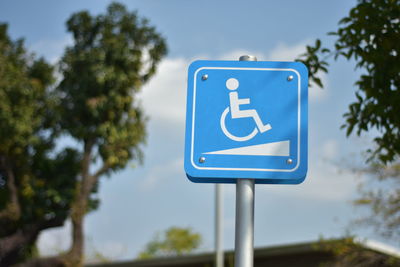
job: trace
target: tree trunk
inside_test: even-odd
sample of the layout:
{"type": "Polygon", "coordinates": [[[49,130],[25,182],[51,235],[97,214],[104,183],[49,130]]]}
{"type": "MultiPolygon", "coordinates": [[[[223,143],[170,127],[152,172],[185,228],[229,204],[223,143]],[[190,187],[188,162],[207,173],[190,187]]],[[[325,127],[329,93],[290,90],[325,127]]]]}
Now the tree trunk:
{"type": "Polygon", "coordinates": [[[34,244],[40,232],[45,229],[62,226],[66,218],[55,218],[50,220],[44,221],[31,225],[27,226],[11,235],[0,239],[0,266],[9,266],[15,264],[17,261],[24,248],[28,247],[34,244]]]}
{"type": "Polygon", "coordinates": [[[72,222],[72,245],[67,255],[67,262],[68,266],[83,266],[84,237],[84,227],[83,229],[84,218],[87,208],[87,201],[83,195],[82,195],[74,201],[72,208],[71,220],[72,222]]]}
{"type": "Polygon", "coordinates": [[[85,141],[84,150],[81,166],[81,180],[77,183],[75,191],[75,197],[71,206],[72,236],[72,244],[69,251],[64,255],[58,257],[38,259],[32,260],[20,265],[22,267],[37,267],[58,266],[79,267],[83,266],[84,244],[84,238],[85,238],[83,225],[85,216],[88,209],[89,198],[92,191],[100,176],[108,170],[108,166],[106,164],[91,176],[89,170],[91,159],[91,154],[94,142],[93,141],[85,141]]]}
{"type": "Polygon", "coordinates": [[[76,196],[73,202],[72,207],[71,219],[72,223],[72,245],[67,255],[67,265],[75,267],[83,266],[84,240],[84,227],[83,229],[84,218],[88,208],[88,202],[90,194],[97,179],[97,177],[91,176],[89,172],[89,168],[91,159],[91,153],[94,141],[85,141],[84,148],[84,152],[81,167],[81,181],[77,183],[76,192],[76,196]]]}
{"type": "Polygon", "coordinates": [[[0,212],[0,220],[2,220],[17,221],[20,217],[21,213],[21,209],[18,197],[18,191],[16,185],[15,177],[14,172],[12,168],[12,166],[9,161],[5,156],[1,156],[0,159],[0,166],[4,169],[6,174],[7,180],[6,182],[9,193],[9,200],[7,204],[6,208],[1,211],[0,212]]]}
{"type": "Polygon", "coordinates": [[[105,165],[92,175],[89,172],[89,168],[91,160],[91,154],[94,141],[85,141],[84,150],[81,166],[81,180],[77,183],[75,191],[75,197],[71,206],[72,236],[72,244],[69,251],[65,254],[57,257],[34,259],[16,266],[21,267],[46,267],[53,266],[79,267],[83,266],[84,244],[84,229],[83,225],[85,216],[88,209],[88,201],[91,193],[100,176],[107,171],[108,167],[105,165]]]}

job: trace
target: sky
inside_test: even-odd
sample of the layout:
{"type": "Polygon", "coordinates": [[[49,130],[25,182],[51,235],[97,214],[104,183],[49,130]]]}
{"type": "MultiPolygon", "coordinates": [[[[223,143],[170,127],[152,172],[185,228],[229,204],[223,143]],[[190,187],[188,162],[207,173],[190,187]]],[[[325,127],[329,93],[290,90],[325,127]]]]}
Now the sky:
{"type": "MultiPolygon", "coordinates": [[[[192,0],[149,0],[143,1],[127,0],[122,2],[131,10],[138,10],[139,15],[146,17],[167,40],[169,53],[159,66],[156,76],[143,87],[140,96],[141,104],[149,118],[147,144],[144,149],[145,157],[144,164],[137,166],[129,165],[124,170],[102,179],[99,194],[101,204],[98,210],[91,213],[85,218],[86,252],[89,260],[94,260],[94,254],[98,252],[113,260],[132,260],[156,234],[172,226],[189,227],[202,234],[203,240],[200,251],[212,251],[214,246],[214,184],[194,184],[187,179],[183,167],[183,163],[187,68],[191,62],[198,59],[217,60],[237,60],[242,55],[251,54],[256,55],[259,61],[291,61],[305,51],[305,46],[320,37],[329,47],[334,39],[325,34],[336,29],[339,22],[357,2],[353,0],[322,1],[312,0],[299,1],[293,0],[270,1],[260,0],[241,1],[237,0],[206,1],[192,0]]],[[[362,215],[362,211],[354,208],[350,203],[357,195],[357,178],[348,168],[351,164],[363,161],[361,154],[371,144],[368,136],[346,138],[344,130],[340,130],[347,107],[354,99],[354,83],[361,71],[354,70],[354,64],[340,60],[331,65],[329,74],[323,75],[324,89],[313,86],[309,92],[309,168],[306,181],[299,185],[256,185],[255,202],[255,246],[258,247],[316,240],[322,236],[326,238],[344,236],[351,221],[362,215]]],[[[103,12],[111,1],[101,0],[36,1],[20,0],[1,0],[0,5],[0,21],[9,23],[9,32],[12,38],[24,38],[28,49],[54,63],[61,57],[66,46],[72,44],[72,36],[66,32],[65,22],[71,14],[85,9],[95,15],[103,12]]],[[[235,216],[235,184],[223,185],[224,214],[224,247],[231,250],[234,246],[235,216]]],[[[38,245],[42,255],[51,255],[68,248],[70,241],[68,222],[63,228],[46,231],[40,235],[38,245]]],[[[353,229],[360,237],[381,240],[372,232],[361,229],[353,229]]]]}

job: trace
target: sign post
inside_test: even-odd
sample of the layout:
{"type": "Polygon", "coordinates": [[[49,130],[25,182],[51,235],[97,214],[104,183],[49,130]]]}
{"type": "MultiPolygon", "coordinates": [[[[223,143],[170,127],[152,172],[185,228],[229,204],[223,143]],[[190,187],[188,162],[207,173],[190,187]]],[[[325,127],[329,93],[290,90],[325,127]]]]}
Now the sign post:
{"type": "Polygon", "coordinates": [[[242,56],[239,61],[195,61],[189,66],[188,81],[184,165],[187,176],[191,181],[201,183],[236,183],[235,267],[253,267],[254,220],[254,194],[255,184],[298,184],[304,181],[307,171],[308,160],[307,156],[308,138],[308,70],[301,62],[274,62],[258,61],[252,56],[242,56]]]}
{"type": "Polygon", "coordinates": [[[224,265],[224,261],[223,240],[223,195],[222,197],[223,191],[222,184],[216,184],[215,187],[215,266],[218,267],[223,267],[224,265]]]}
{"type": "Polygon", "coordinates": [[[235,267],[253,267],[253,255],[254,233],[254,198],[255,194],[254,180],[250,179],[238,179],[236,186],[236,212],[235,235],[235,267]]]}

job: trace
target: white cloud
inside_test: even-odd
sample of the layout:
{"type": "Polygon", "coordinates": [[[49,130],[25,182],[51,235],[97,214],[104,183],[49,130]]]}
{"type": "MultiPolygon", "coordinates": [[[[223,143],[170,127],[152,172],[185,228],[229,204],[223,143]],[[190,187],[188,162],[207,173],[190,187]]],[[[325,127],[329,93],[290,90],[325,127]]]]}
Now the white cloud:
{"type": "Polygon", "coordinates": [[[165,163],[162,163],[150,169],[145,177],[141,185],[142,189],[147,190],[152,190],[158,185],[161,183],[165,183],[169,182],[165,178],[171,177],[175,177],[177,173],[181,174],[182,170],[183,162],[183,158],[176,158],[176,159],[169,161],[165,163]]]}
{"type": "MultiPolygon", "coordinates": [[[[49,256],[58,255],[66,251],[70,248],[71,242],[71,233],[72,225],[70,220],[67,220],[64,226],[62,227],[47,230],[42,232],[39,237],[37,242],[40,253],[40,255],[45,256],[49,256]]],[[[127,250],[126,246],[120,242],[110,241],[94,245],[92,238],[86,236],[85,241],[85,252],[88,262],[98,262],[102,260],[101,257],[105,259],[113,259],[120,258],[126,254],[127,250]]],[[[87,223],[84,228],[88,229],[87,223]]]]}
{"type": "Polygon", "coordinates": [[[285,43],[279,43],[266,55],[265,60],[272,61],[294,61],[297,57],[305,52],[305,48],[309,40],[305,40],[293,45],[288,45],[285,43]]]}
{"type": "Polygon", "coordinates": [[[223,54],[214,59],[221,60],[239,60],[240,56],[245,55],[252,55],[256,56],[259,61],[294,61],[297,57],[305,52],[305,47],[309,40],[305,40],[293,45],[288,45],[285,43],[278,43],[269,53],[265,53],[258,51],[251,51],[244,49],[237,49],[223,54]]]}
{"type": "Polygon", "coordinates": [[[39,237],[37,242],[40,253],[40,255],[47,256],[57,255],[69,249],[71,242],[71,223],[68,219],[63,227],[56,228],[47,230],[42,232],[39,237]]]}
{"type": "Polygon", "coordinates": [[[352,173],[346,171],[340,170],[334,165],[322,159],[310,162],[306,179],[302,184],[296,185],[275,185],[272,187],[262,185],[258,187],[261,191],[266,190],[270,194],[275,194],[285,198],[290,197],[294,197],[300,199],[307,199],[315,201],[351,201],[357,186],[357,182],[352,173]]]}
{"type": "Polygon", "coordinates": [[[337,158],[338,154],[338,142],[334,139],[330,139],[326,141],[322,145],[322,156],[324,159],[331,160],[337,158]]]}
{"type": "Polygon", "coordinates": [[[303,186],[308,191],[301,195],[306,198],[310,197],[319,200],[329,200],[333,201],[338,200],[351,200],[352,196],[353,196],[357,186],[357,182],[352,173],[348,171],[339,170],[338,167],[322,159],[315,162],[311,162],[308,176],[303,186]]]}
{"type": "Polygon", "coordinates": [[[158,119],[167,120],[173,122],[183,123],[185,119],[185,114],[187,69],[190,62],[182,58],[178,58],[172,59],[168,58],[160,63],[157,74],[143,89],[139,96],[143,103],[144,109],[151,119],[155,118],[158,119]]]}
{"type": "Polygon", "coordinates": [[[247,50],[243,49],[237,49],[239,50],[235,50],[225,53],[227,54],[223,54],[217,58],[215,59],[218,60],[231,60],[236,61],[234,60],[239,60],[240,57],[244,55],[251,55],[256,56],[257,60],[262,61],[266,60],[264,54],[258,51],[255,51],[251,52],[247,50]]]}

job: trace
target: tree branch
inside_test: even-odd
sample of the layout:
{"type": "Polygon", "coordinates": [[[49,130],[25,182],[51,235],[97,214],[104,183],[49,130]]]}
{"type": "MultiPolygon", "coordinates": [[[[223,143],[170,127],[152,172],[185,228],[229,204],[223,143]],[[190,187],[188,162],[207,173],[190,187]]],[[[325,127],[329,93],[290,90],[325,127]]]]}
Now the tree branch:
{"type": "Polygon", "coordinates": [[[101,167],[95,172],[93,176],[97,178],[95,179],[97,179],[108,171],[109,167],[110,168],[108,164],[104,163],[102,167],[101,167]]]}
{"type": "Polygon", "coordinates": [[[94,184],[96,184],[101,176],[106,173],[109,169],[110,168],[108,164],[106,163],[104,163],[103,166],[98,169],[91,177],[90,182],[91,188],[93,188],[94,184]]]}
{"type": "Polygon", "coordinates": [[[35,242],[40,232],[45,229],[62,226],[65,220],[65,217],[58,217],[48,220],[43,220],[34,224],[31,224],[24,227],[11,235],[4,237],[0,239],[0,266],[8,266],[16,263],[15,260],[18,259],[18,256],[22,249],[31,245],[35,242]]]}

